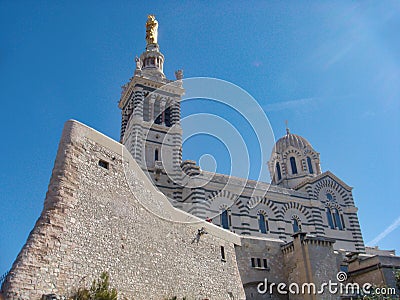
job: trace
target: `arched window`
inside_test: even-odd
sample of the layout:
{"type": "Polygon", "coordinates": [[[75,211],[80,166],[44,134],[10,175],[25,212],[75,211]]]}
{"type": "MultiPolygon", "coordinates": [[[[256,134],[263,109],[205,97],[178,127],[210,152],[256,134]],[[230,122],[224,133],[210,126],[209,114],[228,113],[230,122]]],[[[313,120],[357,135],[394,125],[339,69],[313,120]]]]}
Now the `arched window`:
{"type": "Polygon", "coordinates": [[[342,230],[345,228],[343,215],[339,213],[339,212],[337,208],[327,208],[327,215],[328,223],[331,229],[337,229],[342,230]]]}
{"type": "Polygon", "coordinates": [[[279,162],[277,162],[276,165],[276,169],[278,180],[278,181],[281,180],[282,176],[281,175],[281,170],[279,162]]]}
{"type": "Polygon", "coordinates": [[[342,223],[342,226],[344,230],[346,228],[344,220],[343,214],[340,214],[341,219],[342,223]]]}
{"type": "Polygon", "coordinates": [[[293,218],[292,224],[293,228],[293,231],[294,233],[301,232],[301,225],[300,220],[296,219],[298,218],[293,218]]]}
{"type": "Polygon", "coordinates": [[[333,217],[336,224],[336,226],[339,230],[343,230],[343,224],[342,226],[341,218],[337,209],[335,207],[333,210],[332,208],[333,213],[333,217]]]}
{"type": "Polygon", "coordinates": [[[150,121],[150,118],[151,110],[149,98],[151,98],[146,96],[146,94],[144,99],[143,106],[143,120],[146,121],[150,121]]]}
{"type": "Polygon", "coordinates": [[[260,232],[265,234],[266,233],[267,233],[269,229],[268,222],[268,221],[263,213],[259,213],[258,215],[259,219],[259,228],[260,232]]]}
{"type": "Polygon", "coordinates": [[[333,219],[331,210],[328,206],[326,213],[327,213],[328,226],[329,225],[331,229],[335,229],[335,225],[333,219]]]}
{"type": "Polygon", "coordinates": [[[307,157],[307,162],[310,175],[311,174],[312,174],[314,173],[311,159],[310,157],[307,157]]]}
{"type": "Polygon", "coordinates": [[[164,113],[165,117],[164,118],[165,126],[170,127],[171,127],[171,109],[169,105],[165,110],[164,113]]]}
{"type": "Polygon", "coordinates": [[[221,220],[221,226],[225,229],[230,229],[230,215],[228,210],[226,209],[221,213],[220,220],[221,218],[220,222],[221,220]]]}
{"type": "Polygon", "coordinates": [[[297,174],[297,170],[296,161],[294,157],[290,157],[290,161],[292,172],[292,174],[297,174]]]}
{"type": "Polygon", "coordinates": [[[158,100],[157,99],[154,103],[154,123],[156,124],[160,124],[162,123],[162,119],[161,102],[158,100]]]}
{"type": "Polygon", "coordinates": [[[154,158],[155,156],[155,161],[159,161],[159,153],[158,149],[155,149],[155,154],[154,158]]]}
{"type": "Polygon", "coordinates": [[[331,193],[327,193],[326,196],[326,197],[328,200],[329,201],[334,201],[334,198],[332,194],[331,193]]]}

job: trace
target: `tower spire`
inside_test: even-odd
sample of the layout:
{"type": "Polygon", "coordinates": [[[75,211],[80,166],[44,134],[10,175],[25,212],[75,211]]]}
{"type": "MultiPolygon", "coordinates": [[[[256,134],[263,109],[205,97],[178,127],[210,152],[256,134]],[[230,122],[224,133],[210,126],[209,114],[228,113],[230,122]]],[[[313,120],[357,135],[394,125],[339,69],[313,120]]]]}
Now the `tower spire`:
{"type": "Polygon", "coordinates": [[[288,120],[285,120],[286,129],[286,133],[289,134],[290,134],[290,131],[288,125],[288,120]]]}

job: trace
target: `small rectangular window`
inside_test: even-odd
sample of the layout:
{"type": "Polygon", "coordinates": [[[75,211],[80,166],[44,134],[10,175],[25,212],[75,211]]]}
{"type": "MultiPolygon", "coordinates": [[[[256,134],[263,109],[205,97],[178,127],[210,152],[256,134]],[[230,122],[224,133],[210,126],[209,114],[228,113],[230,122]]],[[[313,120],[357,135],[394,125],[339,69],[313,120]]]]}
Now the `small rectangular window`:
{"type": "Polygon", "coordinates": [[[257,258],[257,267],[260,268],[261,268],[261,258],[257,258]]]}
{"type": "Polygon", "coordinates": [[[224,261],[226,260],[224,246],[221,246],[221,260],[224,261]]]}
{"type": "Polygon", "coordinates": [[[100,159],[98,163],[99,166],[106,169],[109,169],[109,163],[106,161],[100,159]]]}
{"type": "Polygon", "coordinates": [[[251,267],[253,267],[254,269],[255,265],[255,258],[251,258],[251,267]]]}
{"type": "Polygon", "coordinates": [[[266,270],[267,266],[268,268],[267,263],[267,259],[263,259],[263,266],[266,270]]]}
{"type": "Polygon", "coordinates": [[[346,265],[341,265],[340,267],[340,271],[347,273],[348,273],[348,266],[346,265]]]}

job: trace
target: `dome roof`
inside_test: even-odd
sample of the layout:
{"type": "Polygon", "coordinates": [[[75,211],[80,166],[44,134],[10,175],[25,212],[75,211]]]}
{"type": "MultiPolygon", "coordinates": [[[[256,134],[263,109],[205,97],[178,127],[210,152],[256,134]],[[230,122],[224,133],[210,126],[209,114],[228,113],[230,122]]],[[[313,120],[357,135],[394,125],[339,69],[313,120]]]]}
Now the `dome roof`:
{"type": "Polygon", "coordinates": [[[275,145],[274,151],[278,153],[282,153],[285,152],[288,147],[291,146],[298,149],[303,149],[307,147],[312,148],[311,144],[304,138],[298,135],[290,133],[289,129],[287,129],[287,134],[278,140],[275,145]]]}

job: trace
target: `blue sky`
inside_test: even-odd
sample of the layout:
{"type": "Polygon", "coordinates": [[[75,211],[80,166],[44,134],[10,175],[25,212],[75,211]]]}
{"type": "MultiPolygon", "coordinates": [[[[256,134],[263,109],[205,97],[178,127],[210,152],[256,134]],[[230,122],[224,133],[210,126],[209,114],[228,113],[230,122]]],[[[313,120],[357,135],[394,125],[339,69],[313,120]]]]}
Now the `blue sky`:
{"type": "MultiPolygon", "coordinates": [[[[322,169],[331,171],[352,186],[365,243],[375,239],[380,247],[400,251],[400,212],[398,199],[400,138],[399,131],[400,101],[400,3],[396,1],[223,1],[175,2],[153,1],[148,5],[125,1],[115,3],[104,1],[57,1],[0,1],[0,94],[2,107],[1,132],[2,136],[0,186],[1,207],[0,232],[0,274],[9,269],[41,212],[63,124],[67,119],[74,118],[118,140],[120,124],[120,113],[117,107],[121,86],[133,75],[134,57],[144,51],[146,14],[155,13],[159,22],[159,42],[165,58],[165,73],[170,79],[177,68],[184,68],[185,77],[206,76],[227,80],[243,88],[257,100],[267,114],[277,137],[284,135],[286,118],[292,132],[306,137],[321,155],[322,169]]],[[[187,147],[184,158],[196,158],[199,154],[187,147]]]]}

